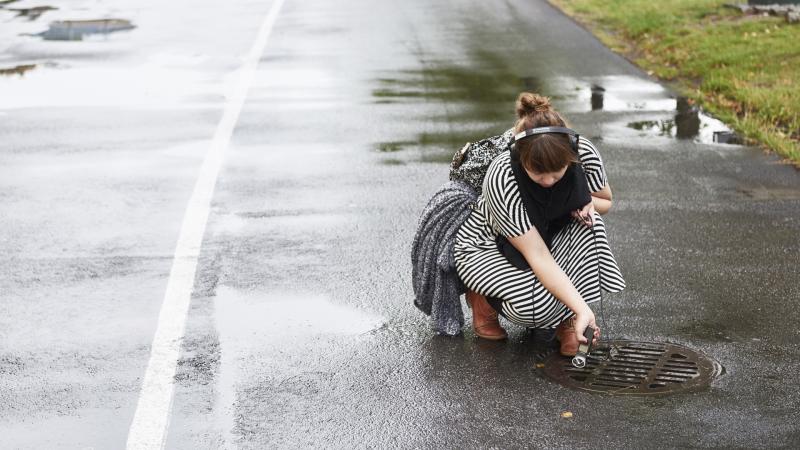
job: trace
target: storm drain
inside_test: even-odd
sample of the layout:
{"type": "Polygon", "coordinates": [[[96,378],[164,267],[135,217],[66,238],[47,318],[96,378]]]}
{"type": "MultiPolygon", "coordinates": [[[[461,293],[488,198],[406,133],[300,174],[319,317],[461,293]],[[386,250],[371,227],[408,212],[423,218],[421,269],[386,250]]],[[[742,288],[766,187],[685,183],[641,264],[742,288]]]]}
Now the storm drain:
{"type": "Polygon", "coordinates": [[[707,387],[713,378],[722,372],[721,365],[699,353],[683,346],[672,344],[628,341],[602,342],[588,357],[586,366],[580,369],[573,366],[570,358],[563,357],[556,351],[544,360],[542,370],[547,377],[567,387],[581,390],[618,395],[654,395],[690,391],[707,387]]]}

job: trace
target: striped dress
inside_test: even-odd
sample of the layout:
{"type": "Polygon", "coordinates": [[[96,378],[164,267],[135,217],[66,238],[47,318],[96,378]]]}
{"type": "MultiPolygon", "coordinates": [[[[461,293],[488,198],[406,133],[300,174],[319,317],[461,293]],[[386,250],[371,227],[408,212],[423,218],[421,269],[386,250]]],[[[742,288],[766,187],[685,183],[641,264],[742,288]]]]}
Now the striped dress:
{"type": "MultiPolygon", "coordinates": [[[[510,154],[507,150],[495,158],[488,169],[483,184],[483,191],[472,213],[458,231],[454,247],[454,254],[457,272],[467,287],[483,295],[501,301],[501,314],[513,322],[529,327],[552,328],[573,315],[572,311],[552,295],[541,283],[532,270],[521,270],[510,264],[497,248],[496,236],[517,237],[533,228],[521,199],[519,190],[510,165],[510,154]]],[[[600,300],[600,290],[617,293],[625,288],[625,282],[608,244],[604,222],[599,214],[594,214],[594,228],[589,229],[576,220],[572,221],[555,236],[550,250],[555,260],[588,304],[600,300]]],[[[600,155],[590,141],[582,137],[579,141],[579,154],[590,190],[596,193],[608,183],[600,155]]]]}

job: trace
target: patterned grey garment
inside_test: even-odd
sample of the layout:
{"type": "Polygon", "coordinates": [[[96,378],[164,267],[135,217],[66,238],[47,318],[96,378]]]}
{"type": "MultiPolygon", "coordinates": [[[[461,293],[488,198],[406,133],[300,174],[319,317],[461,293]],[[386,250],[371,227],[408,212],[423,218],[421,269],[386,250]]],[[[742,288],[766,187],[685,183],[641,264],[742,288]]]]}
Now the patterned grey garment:
{"type": "Polygon", "coordinates": [[[504,151],[508,150],[508,145],[513,136],[513,127],[500,135],[491,137],[472,143],[468,143],[460,150],[456,152],[451,163],[450,180],[455,181],[463,181],[470,185],[478,194],[482,194],[482,186],[486,171],[493,160],[504,151]]]}
{"type": "Polygon", "coordinates": [[[464,318],[459,296],[464,293],[465,287],[456,273],[453,249],[456,234],[471,212],[470,205],[474,204],[478,196],[470,186],[460,181],[449,181],[434,194],[421,214],[412,245],[411,259],[412,263],[412,284],[415,295],[414,303],[422,311],[431,317],[431,325],[439,334],[452,335],[459,334],[464,324],[464,318]]]}
{"type": "MultiPolygon", "coordinates": [[[[546,289],[532,270],[521,270],[510,264],[497,248],[496,239],[499,234],[508,238],[521,235],[533,228],[521,199],[518,187],[510,165],[510,153],[502,153],[490,165],[484,181],[484,190],[472,213],[457,233],[454,254],[459,277],[469,289],[502,301],[502,315],[514,322],[528,327],[553,328],[574,314],[546,289]]],[[[609,246],[604,223],[599,214],[594,214],[594,228],[589,229],[574,220],[554,237],[550,253],[588,304],[600,300],[600,291],[618,292],[624,289],[625,282],[609,246]]],[[[605,171],[599,153],[589,140],[581,137],[579,141],[579,153],[590,190],[596,193],[607,184],[605,171]]]]}

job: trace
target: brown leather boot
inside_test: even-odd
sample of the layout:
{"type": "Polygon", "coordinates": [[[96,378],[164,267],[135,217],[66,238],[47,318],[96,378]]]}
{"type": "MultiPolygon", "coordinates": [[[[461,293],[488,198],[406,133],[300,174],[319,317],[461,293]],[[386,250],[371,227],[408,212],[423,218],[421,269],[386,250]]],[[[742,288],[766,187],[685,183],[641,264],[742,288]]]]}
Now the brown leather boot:
{"type": "Polygon", "coordinates": [[[578,350],[579,344],[577,333],[574,326],[575,320],[575,316],[572,317],[562,322],[556,329],[556,337],[560,343],[560,353],[564,356],[575,356],[578,350]]]}
{"type": "Polygon", "coordinates": [[[497,312],[488,303],[485,296],[473,291],[468,290],[465,297],[468,305],[472,309],[473,317],[473,327],[476,335],[485,339],[494,340],[501,340],[507,338],[507,332],[500,326],[497,312]]]}

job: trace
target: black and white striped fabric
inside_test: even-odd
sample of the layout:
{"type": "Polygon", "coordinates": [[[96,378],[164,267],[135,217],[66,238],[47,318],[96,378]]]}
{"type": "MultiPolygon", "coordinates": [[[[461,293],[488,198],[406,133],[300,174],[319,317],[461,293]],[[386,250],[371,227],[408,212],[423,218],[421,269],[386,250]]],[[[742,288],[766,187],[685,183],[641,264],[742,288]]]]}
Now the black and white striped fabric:
{"type": "MultiPolygon", "coordinates": [[[[472,213],[457,233],[454,251],[457,272],[467,287],[479,293],[502,301],[502,314],[511,321],[528,327],[553,328],[574,314],[546,289],[531,270],[521,270],[510,264],[497,248],[496,237],[502,235],[508,238],[522,235],[533,228],[521,199],[518,187],[511,168],[509,152],[504,152],[491,163],[484,180],[483,191],[472,213]]],[[[588,304],[600,300],[600,291],[619,292],[625,288],[625,282],[608,244],[604,222],[599,214],[594,214],[594,228],[590,229],[574,220],[554,237],[551,252],[556,261],[588,304]]],[[[579,152],[590,190],[596,193],[606,185],[607,180],[601,157],[592,143],[581,136],[579,143],[579,152]]]]}

